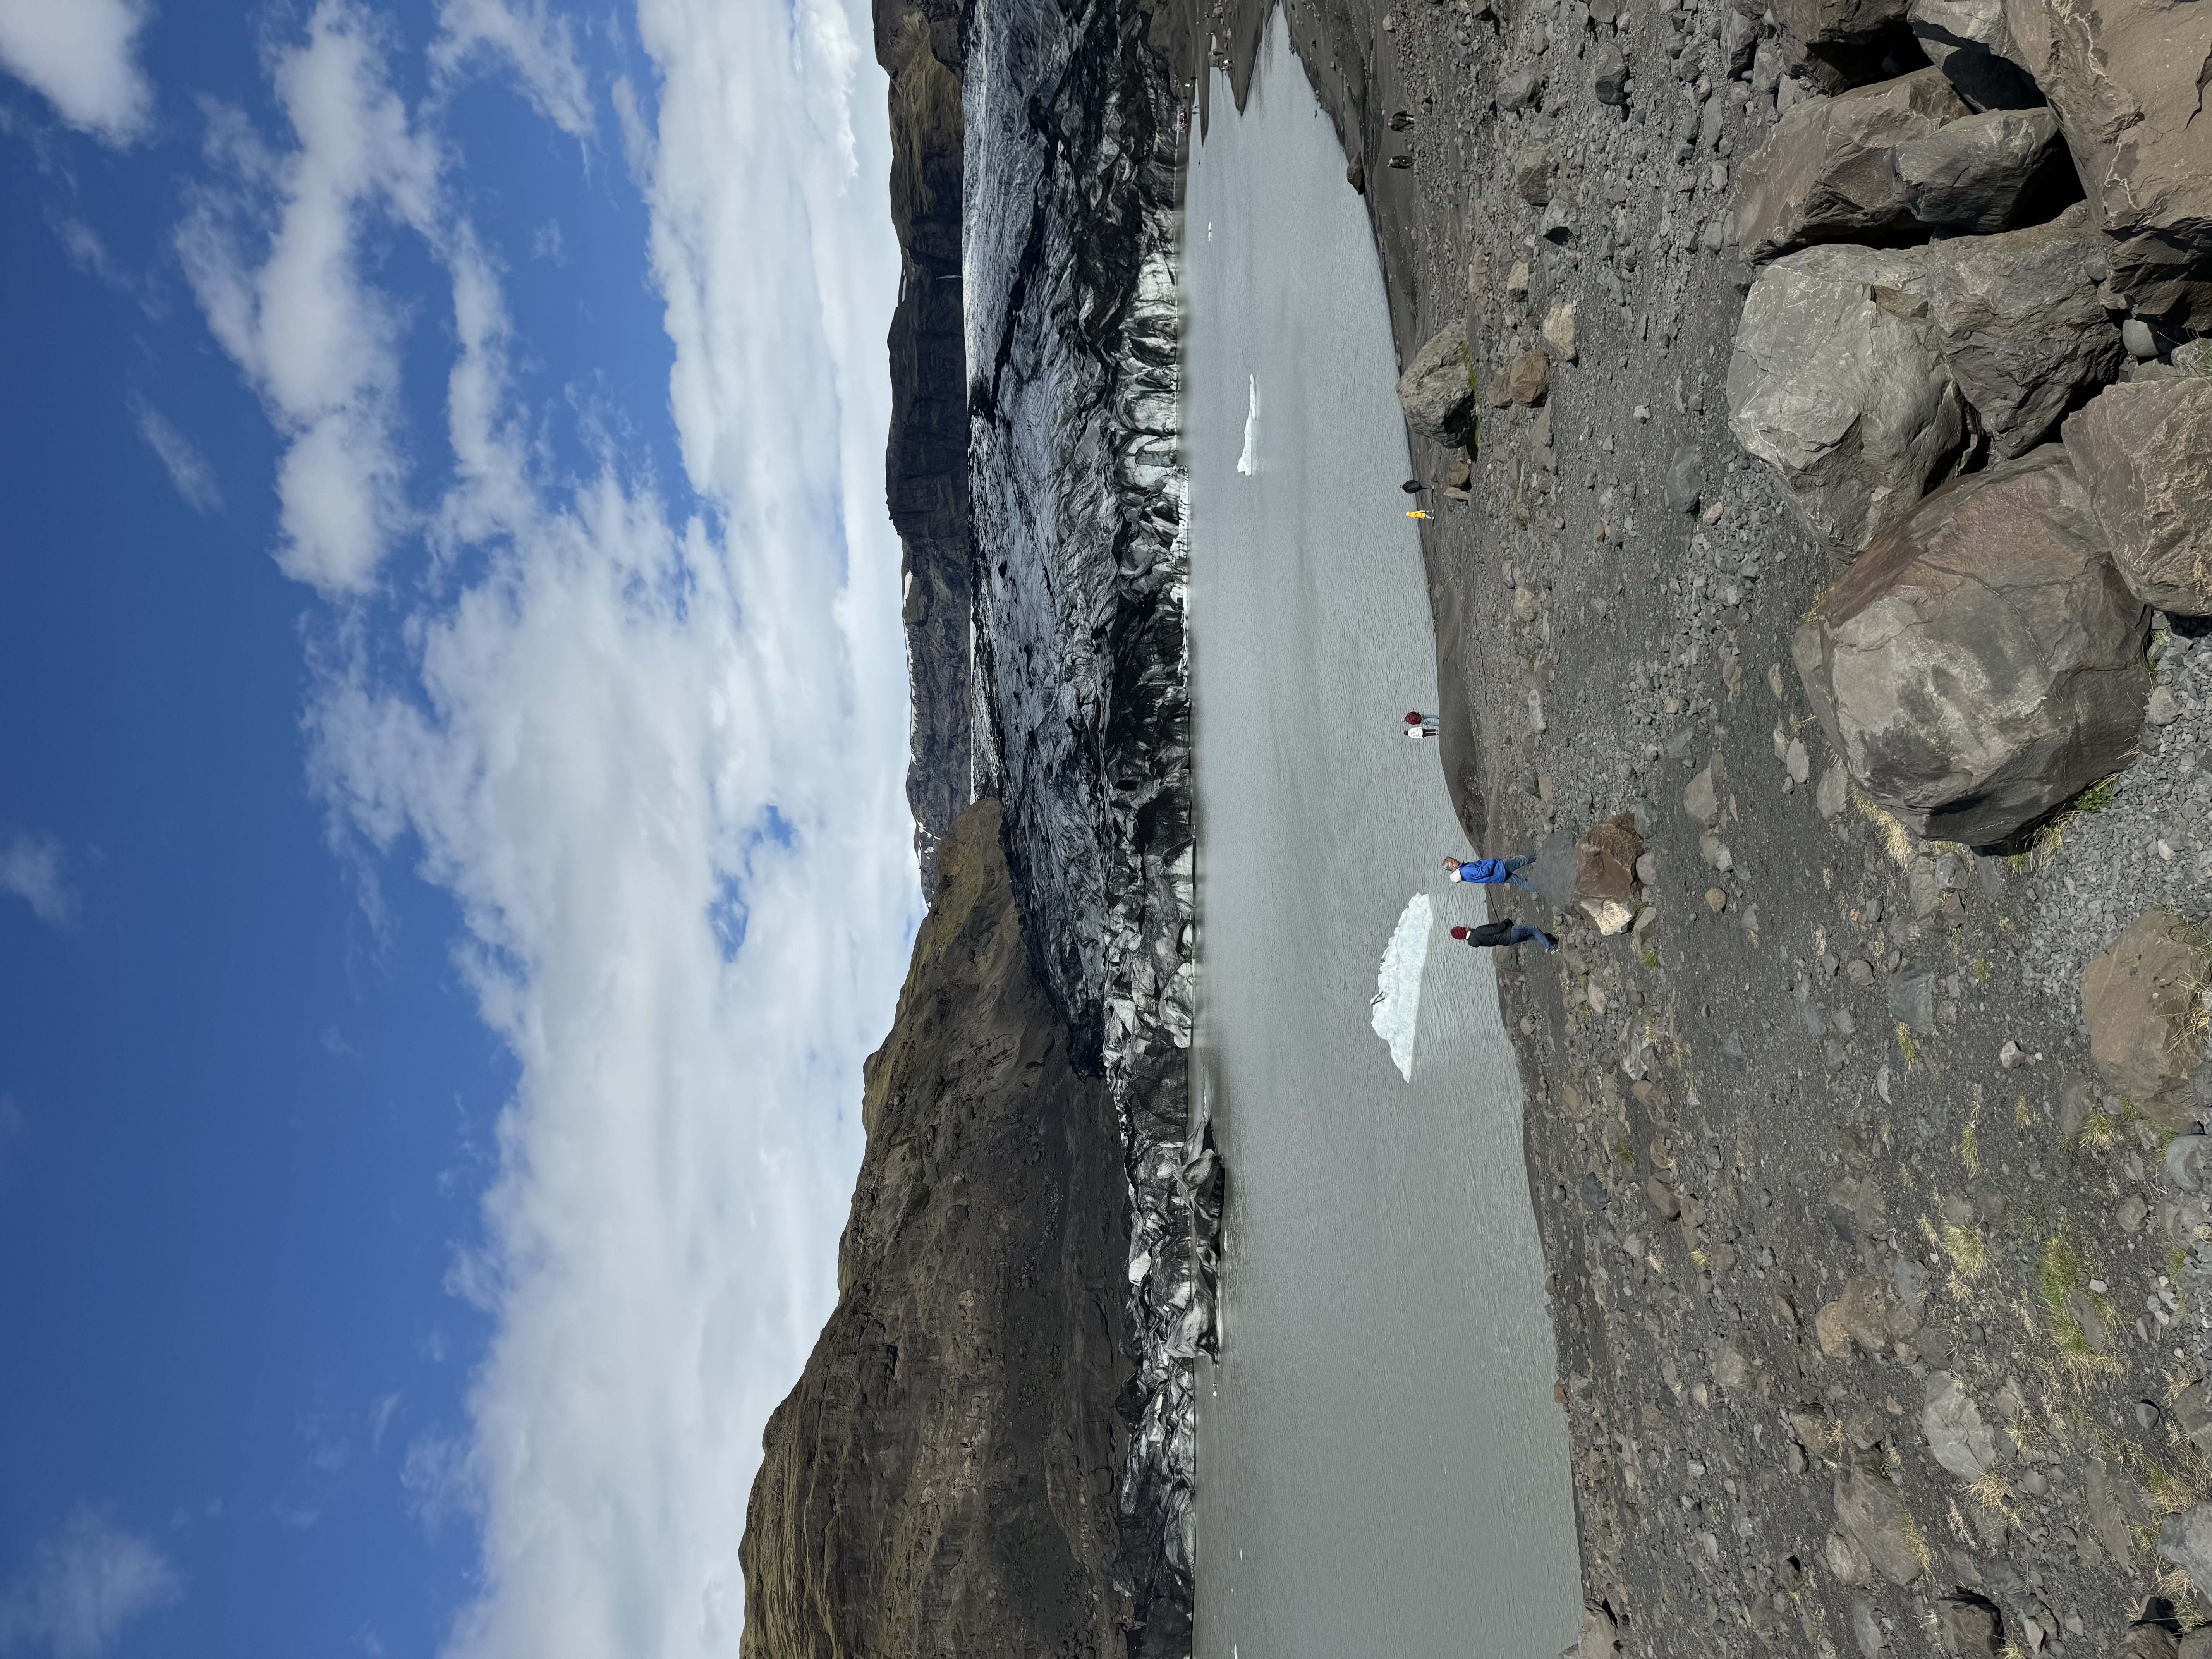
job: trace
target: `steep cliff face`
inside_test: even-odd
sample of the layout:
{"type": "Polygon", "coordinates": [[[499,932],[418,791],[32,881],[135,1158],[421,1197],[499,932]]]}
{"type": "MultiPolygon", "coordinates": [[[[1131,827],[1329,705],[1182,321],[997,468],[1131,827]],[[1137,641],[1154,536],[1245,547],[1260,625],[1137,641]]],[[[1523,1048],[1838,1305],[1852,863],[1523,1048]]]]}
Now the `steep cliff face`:
{"type": "Polygon", "coordinates": [[[969,687],[971,603],[968,429],[961,270],[963,125],[960,75],[966,0],[881,0],[875,10],[876,54],[890,77],[891,207],[903,258],[901,295],[888,337],[893,404],[886,457],[886,499],[903,548],[904,618],[909,651],[913,710],[908,792],[926,894],[934,892],[936,848],[971,793],[969,687]]]}
{"type": "Polygon", "coordinates": [[[1120,1655],[1127,1606],[1113,1583],[1124,1436],[1113,1405],[1126,1380],[1121,1286],[1127,1246],[1127,1201],[1114,1109],[1106,1085],[1072,1069],[1066,1028],[1030,972],[1000,837],[999,804],[986,799],[956,819],[939,849],[938,897],[920,933],[892,1031],[866,1068],[866,1152],[840,1255],[841,1297],[795,1389],[769,1421],[741,1553],[745,1580],[744,1659],[860,1659],[860,1656],[1120,1655]]]}

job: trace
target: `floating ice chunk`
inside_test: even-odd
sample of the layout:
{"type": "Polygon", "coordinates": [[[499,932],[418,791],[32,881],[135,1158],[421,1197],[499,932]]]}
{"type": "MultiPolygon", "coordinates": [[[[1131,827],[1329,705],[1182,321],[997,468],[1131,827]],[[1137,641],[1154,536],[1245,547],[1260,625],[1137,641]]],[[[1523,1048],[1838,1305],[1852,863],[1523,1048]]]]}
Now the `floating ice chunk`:
{"type": "Polygon", "coordinates": [[[1248,476],[1255,474],[1258,469],[1256,447],[1261,405],[1257,392],[1255,377],[1248,376],[1249,393],[1248,417],[1245,424],[1243,451],[1237,464],[1237,471],[1248,476]]]}
{"type": "Polygon", "coordinates": [[[1371,1024],[1375,1032],[1385,1041],[1401,1076],[1410,1082],[1423,973],[1432,922],[1432,904],[1427,894],[1416,894],[1408,901],[1383,954],[1378,972],[1378,988],[1372,1003],[1371,1024]]]}

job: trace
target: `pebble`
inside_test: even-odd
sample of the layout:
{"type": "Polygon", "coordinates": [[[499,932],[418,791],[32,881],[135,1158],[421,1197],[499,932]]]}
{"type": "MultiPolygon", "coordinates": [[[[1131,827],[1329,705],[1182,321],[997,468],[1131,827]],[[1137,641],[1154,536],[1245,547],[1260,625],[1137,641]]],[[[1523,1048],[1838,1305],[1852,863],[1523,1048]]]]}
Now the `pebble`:
{"type": "Polygon", "coordinates": [[[1717,887],[1708,888],[1705,895],[1705,900],[1710,910],[1716,914],[1720,913],[1725,907],[1727,896],[1724,891],[1717,887]]]}
{"type": "Polygon", "coordinates": [[[2162,727],[2172,724],[2179,716],[2180,711],[2176,699],[2167,687],[2161,685],[2153,690],[2146,710],[2146,716],[2151,725],[2162,727]]]}

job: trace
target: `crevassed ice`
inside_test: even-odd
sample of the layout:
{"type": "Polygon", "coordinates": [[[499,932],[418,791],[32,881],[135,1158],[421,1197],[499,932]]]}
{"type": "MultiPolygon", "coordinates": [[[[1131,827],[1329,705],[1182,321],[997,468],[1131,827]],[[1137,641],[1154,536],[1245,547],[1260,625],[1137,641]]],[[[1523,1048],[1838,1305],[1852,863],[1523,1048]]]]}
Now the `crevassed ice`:
{"type": "Polygon", "coordinates": [[[1416,894],[1408,901],[1386,947],[1378,972],[1377,990],[1372,1002],[1371,1026],[1388,1045],[1393,1060],[1405,1079],[1410,1081],[1424,968],[1433,919],[1431,901],[1427,894],[1416,894]]]}

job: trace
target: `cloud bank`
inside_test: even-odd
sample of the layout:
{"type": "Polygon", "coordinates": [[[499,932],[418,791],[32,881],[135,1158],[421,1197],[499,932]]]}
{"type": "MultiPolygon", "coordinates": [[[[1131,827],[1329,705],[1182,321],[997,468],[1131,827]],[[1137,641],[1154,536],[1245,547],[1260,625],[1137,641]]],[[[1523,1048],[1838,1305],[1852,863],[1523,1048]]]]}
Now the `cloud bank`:
{"type": "MultiPolygon", "coordinates": [[[[685,477],[663,483],[609,453],[588,477],[553,472],[508,365],[525,357],[502,293],[503,257],[468,223],[435,119],[393,93],[387,38],[358,7],[326,0],[272,63],[289,134],[272,141],[223,116],[208,148],[213,177],[179,240],[207,319],[284,437],[283,568],[327,596],[331,625],[307,719],[313,773],[340,840],[412,866],[459,903],[459,960],[483,1015],[520,1063],[479,1237],[456,1257],[451,1287],[492,1313],[495,1334],[470,1388],[468,1425],[410,1448],[405,1500],[428,1524],[472,1514],[482,1534],[481,1594],[457,1623],[449,1650],[472,1658],[728,1652],[743,1621],[737,1547],[764,1419],[793,1380],[835,1295],[835,1249],[859,1154],[860,1059],[888,1024],[918,906],[902,781],[908,723],[896,540],[884,514],[880,465],[890,400],[882,342],[896,289],[881,79],[855,45],[864,11],[645,0],[635,27],[659,78],[657,100],[629,94],[624,146],[650,211],[649,264],[674,350],[668,410],[685,477]],[[415,500],[434,436],[407,427],[399,397],[403,307],[363,273],[368,226],[411,232],[452,282],[441,485],[415,500]]],[[[588,126],[587,87],[568,29],[537,5],[449,4],[433,71],[454,75],[492,45],[556,127],[588,126]]]]}
{"type": "Polygon", "coordinates": [[[81,1510],[54,1534],[39,1543],[31,1561],[0,1593],[0,1654],[45,1651],[57,1659],[100,1659],[113,1648],[125,1629],[143,1617],[173,1603],[182,1595],[182,1581],[166,1559],[145,1539],[112,1526],[89,1510],[81,1510]]]}
{"type": "Polygon", "coordinates": [[[113,144],[125,144],[143,135],[151,122],[154,100],[151,87],[136,65],[136,40],[147,18],[148,8],[128,0],[0,0],[0,64],[47,98],[65,122],[113,144]]]}

